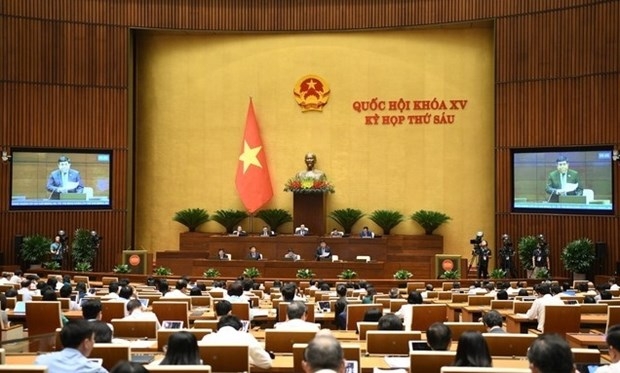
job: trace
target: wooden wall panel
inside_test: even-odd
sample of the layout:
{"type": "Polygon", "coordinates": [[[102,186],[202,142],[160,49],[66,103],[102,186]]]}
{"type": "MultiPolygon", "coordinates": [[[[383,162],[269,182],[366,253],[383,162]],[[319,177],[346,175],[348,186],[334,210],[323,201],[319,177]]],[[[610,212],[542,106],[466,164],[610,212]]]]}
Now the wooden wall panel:
{"type": "MultiPolygon", "coordinates": [[[[620,2],[612,0],[437,0],[433,1],[411,0],[210,0],[136,0],[116,1],[94,0],[20,1],[0,0],[0,147],[35,146],[110,148],[115,151],[112,186],[114,206],[112,211],[8,212],[9,164],[0,164],[0,247],[9,253],[15,235],[42,232],[53,234],[61,226],[69,231],[79,227],[96,228],[105,238],[96,269],[107,270],[119,260],[120,252],[130,244],[126,230],[131,224],[131,165],[132,153],[131,30],[135,28],[171,29],[222,32],[298,32],[360,30],[437,26],[489,20],[496,25],[496,237],[507,231],[514,237],[545,232],[555,251],[568,240],[583,235],[609,244],[609,256],[605,269],[608,273],[619,258],[618,214],[608,217],[511,214],[510,209],[510,148],[516,147],[594,144],[620,144],[618,124],[620,53],[620,2]]],[[[560,268],[555,257],[552,268],[560,268]]],[[[617,186],[614,199],[619,202],[617,186]]]]}

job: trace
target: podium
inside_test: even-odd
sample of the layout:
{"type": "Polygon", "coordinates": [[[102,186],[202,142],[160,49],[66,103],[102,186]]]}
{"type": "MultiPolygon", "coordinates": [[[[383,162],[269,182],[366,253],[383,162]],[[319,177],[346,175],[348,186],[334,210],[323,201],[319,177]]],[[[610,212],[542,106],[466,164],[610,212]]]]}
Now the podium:
{"type": "Polygon", "coordinates": [[[149,274],[148,268],[147,251],[145,250],[124,250],[122,253],[122,260],[123,264],[129,265],[132,274],[149,274]]]}
{"type": "Polygon", "coordinates": [[[300,226],[302,224],[309,228],[310,235],[319,236],[325,235],[326,231],[326,205],[327,193],[321,192],[313,192],[311,193],[294,193],[293,210],[293,223],[295,228],[300,226]]]}
{"type": "Polygon", "coordinates": [[[463,275],[462,271],[463,267],[461,261],[461,255],[441,254],[436,254],[435,257],[435,264],[434,262],[432,277],[435,278],[439,278],[444,272],[449,270],[454,271],[459,271],[462,279],[463,275]]]}

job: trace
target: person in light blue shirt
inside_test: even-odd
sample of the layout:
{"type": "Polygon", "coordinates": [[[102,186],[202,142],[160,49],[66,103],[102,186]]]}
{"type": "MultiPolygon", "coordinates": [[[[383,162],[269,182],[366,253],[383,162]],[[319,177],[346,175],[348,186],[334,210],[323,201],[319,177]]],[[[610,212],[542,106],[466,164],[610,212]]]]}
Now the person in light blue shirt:
{"type": "Polygon", "coordinates": [[[35,365],[43,365],[48,367],[48,373],[64,373],[68,372],[75,373],[108,373],[108,371],[97,362],[89,360],[88,357],[92,351],[95,342],[93,329],[88,321],[79,319],[69,321],[62,329],[60,333],[60,339],[64,347],[63,350],[38,356],[35,361],[35,365]]]}

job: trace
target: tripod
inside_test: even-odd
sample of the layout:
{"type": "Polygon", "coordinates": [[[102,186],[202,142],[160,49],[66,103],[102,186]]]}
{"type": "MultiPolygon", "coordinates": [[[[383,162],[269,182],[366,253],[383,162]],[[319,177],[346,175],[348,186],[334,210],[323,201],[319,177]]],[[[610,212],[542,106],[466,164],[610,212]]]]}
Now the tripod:
{"type": "Polygon", "coordinates": [[[472,251],[472,256],[470,260],[470,265],[469,263],[467,275],[469,275],[470,272],[475,263],[476,267],[478,264],[478,254],[474,251],[473,253],[472,251]]]}

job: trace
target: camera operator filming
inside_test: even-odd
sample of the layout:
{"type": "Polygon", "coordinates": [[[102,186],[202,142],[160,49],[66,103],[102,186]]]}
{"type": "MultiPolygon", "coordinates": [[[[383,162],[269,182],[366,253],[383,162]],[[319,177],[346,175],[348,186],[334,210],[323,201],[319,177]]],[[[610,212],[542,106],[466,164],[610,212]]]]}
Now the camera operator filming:
{"type": "Polygon", "coordinates": [[[478,278],[486,279],[488,276],[488,266],[490,258],[492,255],[491,251],[488,247],[488,242],[483,239],[484,233],[479,231],[474,239],[470,240],[470,244],[474,246],[472,249],[472,258],[468,269],[468,273],[476,262],[477,266],[477,274],[478,278]]]}
{"type": "Polygon", "coordinates": [[[515,252],[513,246],[510,236],[507,234],[502,234],[502,246],[499,251],[500,268],[505,271],[507,277],[515,277],[513,267],[513,260],[515,252]]]}
{"type": "Polygon", "coordinates": [[[550,271],[549,252],[549,248],[547,243],[543,234],[539,234],[537,238],[537,247],[533,250],[532,259],[532,264],[534,268],[532,274],[532,278],[538,278],[538,273],[544,270],[550,271]]]}

